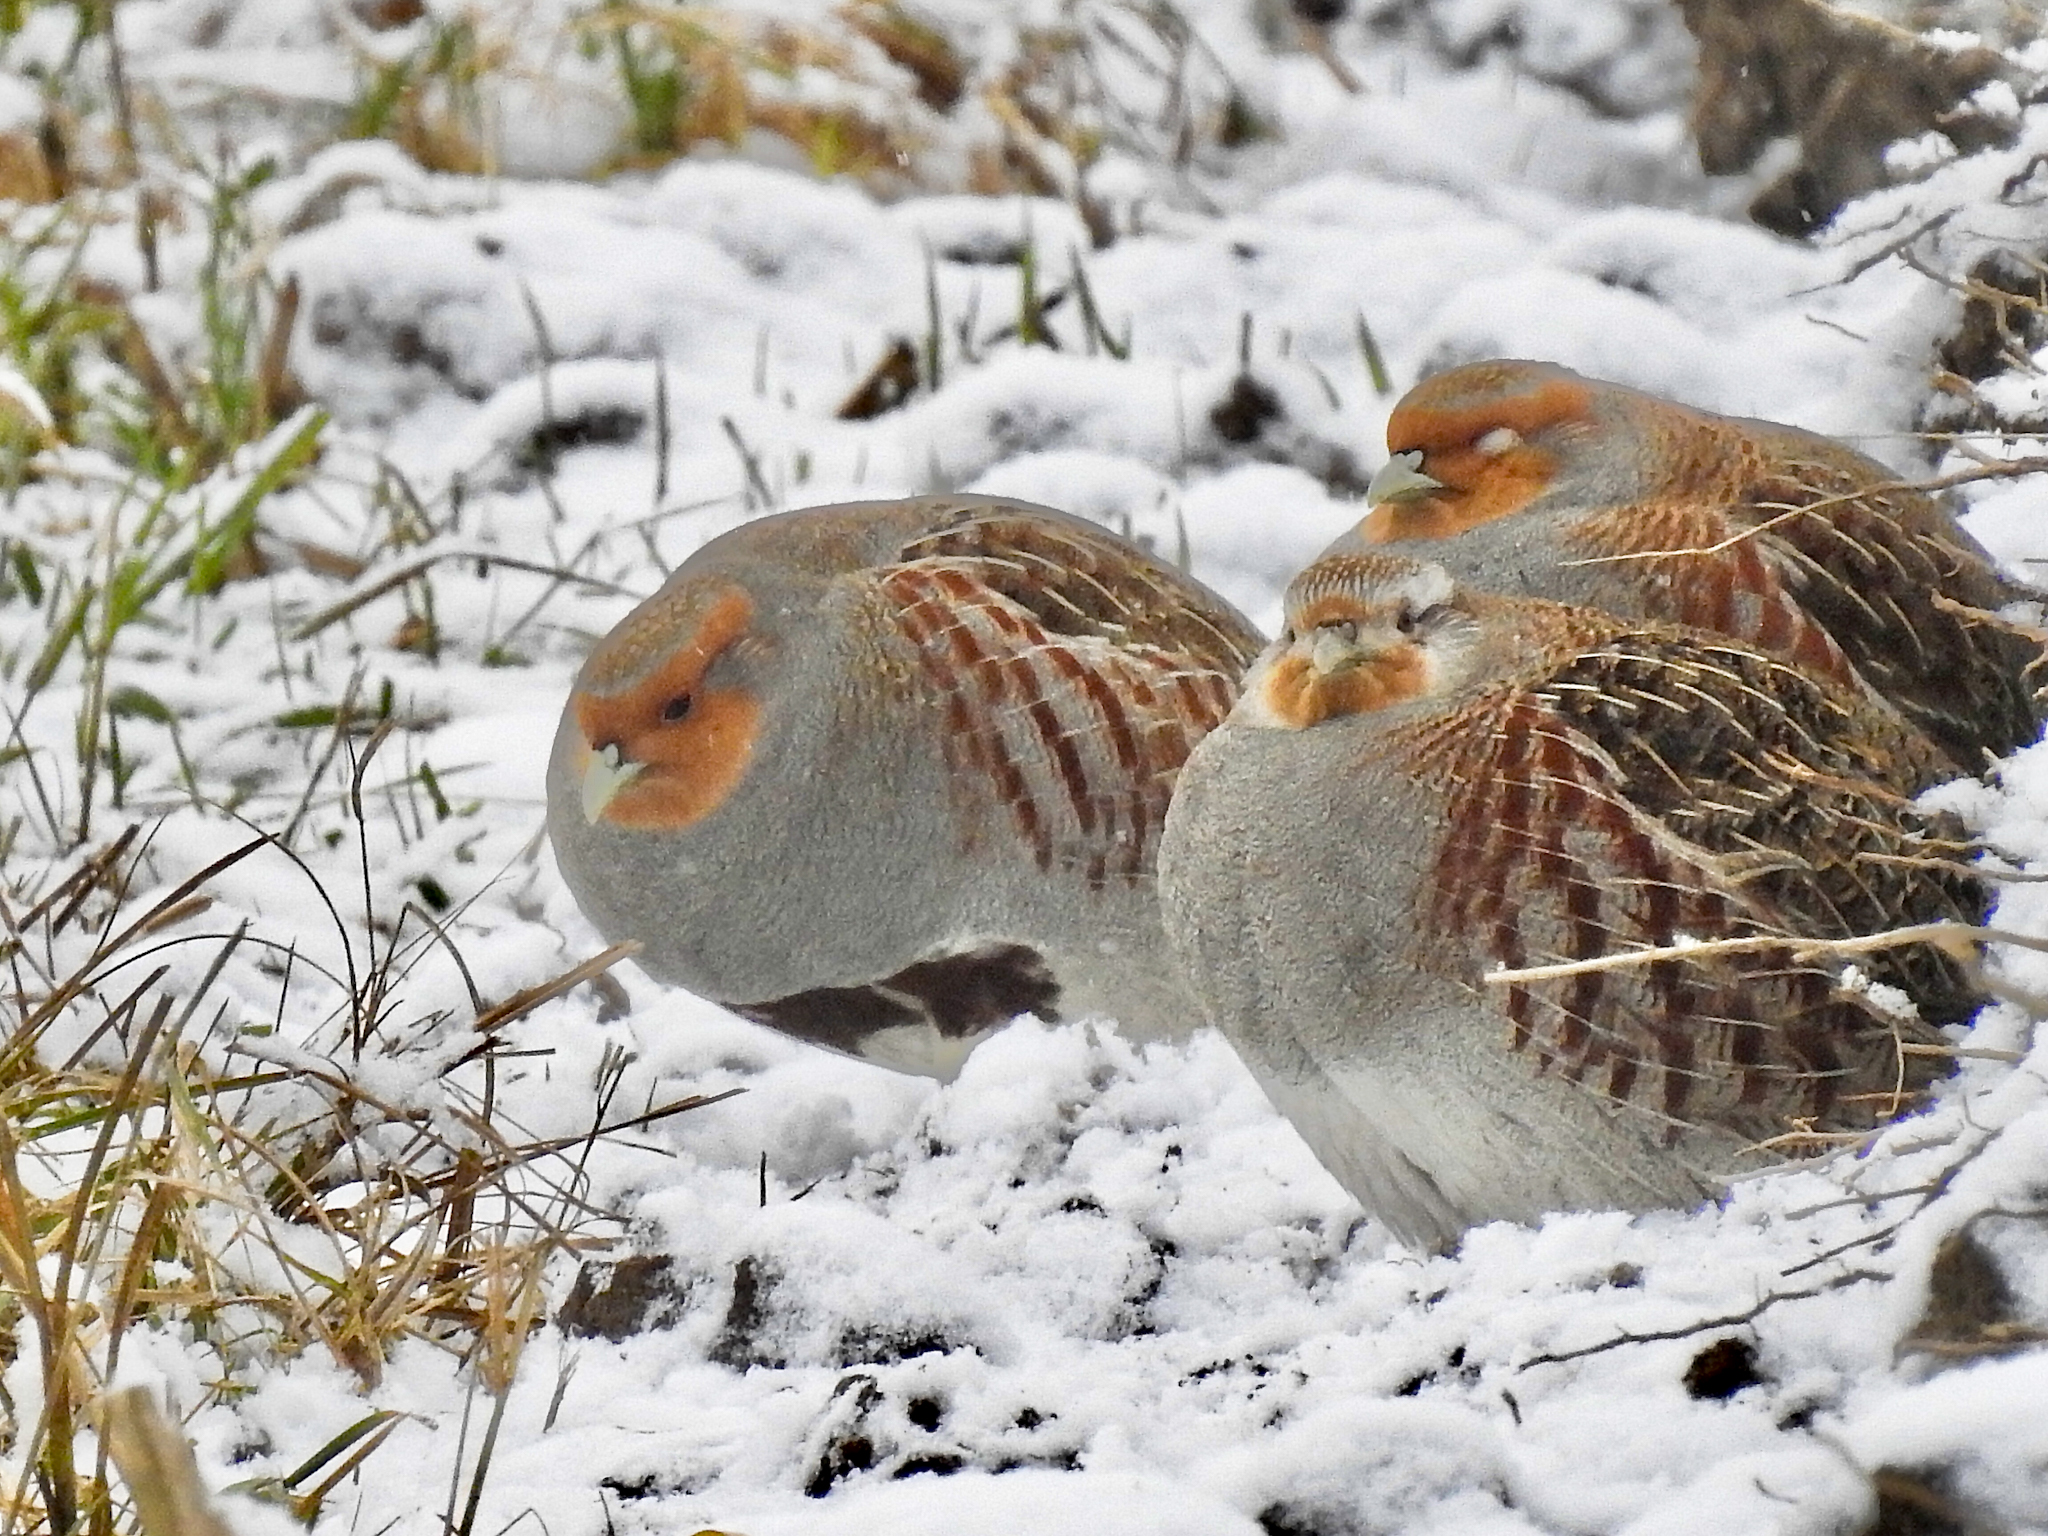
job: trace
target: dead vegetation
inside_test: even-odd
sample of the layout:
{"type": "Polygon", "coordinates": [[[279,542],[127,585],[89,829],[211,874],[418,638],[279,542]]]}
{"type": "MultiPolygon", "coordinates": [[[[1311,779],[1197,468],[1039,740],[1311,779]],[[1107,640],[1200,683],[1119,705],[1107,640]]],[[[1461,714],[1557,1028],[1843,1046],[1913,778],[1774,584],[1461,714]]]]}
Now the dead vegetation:
{"type": "MultiPolygon", "coordinates": [[[[147,832],[131,825],[110,843],[82,851],[42,888],[11,883],[0,903],[7,982],[0,1094],[0,1270],[38,1390],[6,1405],[29,1481],[0,1492],[0,1530],[116,1530],[129,1520],[129,1500],[90,1435],[132,1330],[175,1316],[214,1360],[222,1392],[247,1365],[321,1348],[371,1389],[400,1341],[419,1338],[472,1362],[483,1389],[501,1404],[527,1337],[544,1314],[543,1272],[551,1258],[608,1241],[614,1223],[586,1198],[582,1161],[592,1140],[709,1103],[691,1096],[627,1115],[609,1108],[624,1061],[606,1064],[595,1119],[583,1136],[542,1138],[523,1133],[492,1100],[490,1062],[528,1013],[616,962],[616,949],[506,998],[472,995],[466,1018],[418,1017],[407,1011],[408,977],[449,938],[424,909],[410,907],[373,926],[367,953],[337,915],[341,970],[321,966],[304,942],[240,921],[225,933],[210,923],[209,887],[245,861],[270,861],[318,878],[276,835],[260,834],[166,889],[157,881],[147,832]],[[276,1018],[318,1007],[311,1037],[328,1049],[291,1045],[245,1011],[223,979],[250,960],[274,983],[276,1018]],[[471,1040],[419,1067],[420,1082],[397,1099],[370,1086],[363,1063],[407,1059],[404,1043],[435,1032],[471,1040]]],[[[327,1489],[376,1450],[387,1414],[374,1414],[329,1456],[263,1492],[310,1520],[327,1489]]],[[[354,766],[358,805],[368,751],[354,766]]]]}
{"type": "Polygon", "coordinates": [[[2012,142],[2017,110],[2002,111],[1980,92],[2003,85],[2014,104],[2036,86],[1994,49],[1979,47],[1950,49],[1892,25],[1814,0],[1678,0],[1687,25],[1699,43],[1698,79],[1690,115],[1701,164],[1710,175],[1727,175],[1751,169],[1775,139],[1797,140],[1799,160],[1751,201],[1751,218],[1777,233],[1803,236],[1828,224],[1847,201],[1897,180],[1886,161],[1890,145],[1937,133],[1963,154],[2012,142]]]}

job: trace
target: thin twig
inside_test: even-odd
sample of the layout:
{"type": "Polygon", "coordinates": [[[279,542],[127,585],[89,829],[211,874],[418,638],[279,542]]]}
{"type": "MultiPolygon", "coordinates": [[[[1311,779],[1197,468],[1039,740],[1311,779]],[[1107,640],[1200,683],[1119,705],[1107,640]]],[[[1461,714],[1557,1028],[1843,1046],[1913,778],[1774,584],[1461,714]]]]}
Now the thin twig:
{"type": "Polygon", "coordinates": [[[1852,956],[1926,943],[1960,960],[1972,959],[1977,946],[1995,942],[2048,954],[2048,939],[1994,928],[1946,921],[1912,925],[1878,934],[1833,940],[1803,938],[1794,935],[1760,936],[1656,946],[1577,961],[1521,968],[1497,968],[1482,977],[1487,985],[1510,986],[1675,960],[1696,960],[1728,954],[1778,950],[1789,951],[1795,961],[1803,961],[1825,956],[1852,956]]]}
{"type": "Polygon", "coordinates": [[[773,508],[776,499],[764,479],[757,456],[745,441],[730,415],[720,417],[721,427],[733,445],[743,464],[748,488],[748,502],[750,511],[757,506],[761,508],[773,508]]]}
{"type": "Polygon", "coordinates": [[[1631,1345],[1689,1338],[1708,1331],[1750,1323],[1769,1309],[1785,1302],[1814,1298],[1848,1286],[1868,1281],[1881,1282],[1892,1278],[1889,1274],[1857,1269],[1805,1290],[1769,1293],[1752,1306],[1736,1313],[1701,1320],[1675,1328],[1638,1333],[1624,1333],[1596,1344],[1575,1349],[1541,1354],[1520,1363],[1515,1369],[1523,1371],[1545,1364],[1563,1363],[1600,1354],[1631,1345]]]}
{"type": "Polygon", "coordinates": [[[415,559],[384,574],[300,623],[288,636],[293,642],[306,641],[369,603],[419,577],[437,565],[447,560],[468,561],[549,577],[558,582],[574,582],[609,594],[632,597],[637,594],[617,584],[556,566],[486,550],[468,549],[445,549],[415,559]]]}

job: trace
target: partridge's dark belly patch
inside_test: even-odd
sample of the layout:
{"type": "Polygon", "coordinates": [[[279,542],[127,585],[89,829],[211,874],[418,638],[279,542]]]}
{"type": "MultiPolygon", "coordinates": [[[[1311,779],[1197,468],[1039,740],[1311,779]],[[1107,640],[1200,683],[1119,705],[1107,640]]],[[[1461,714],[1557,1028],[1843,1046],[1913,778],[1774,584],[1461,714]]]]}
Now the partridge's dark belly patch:
{"type": "Polygon", "coordinates": [[[923,1027],[946,1039],[970,1039],[1027,1012],[1047,1022],[1059,1022],[1060,985],[1038,952],[1021,944],[993,944],[957,954],[920,961],[875,982],[857,986],[820,988],[760,1003],[728,1004],[740,1016],[826,1047],[859,1056],[866,1038],[886,1030],[923,1027]]]}

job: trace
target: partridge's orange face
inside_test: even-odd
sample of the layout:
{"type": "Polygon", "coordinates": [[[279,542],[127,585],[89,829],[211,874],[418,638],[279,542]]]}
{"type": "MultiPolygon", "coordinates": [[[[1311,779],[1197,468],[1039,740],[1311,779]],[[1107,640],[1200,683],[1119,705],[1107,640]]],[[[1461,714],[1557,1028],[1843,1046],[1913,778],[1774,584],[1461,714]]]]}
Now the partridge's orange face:
{"type": "Polygon", "coordinates": [[[754,605],[737,584],[721,582],[683,587],[636,610],[593,653],[570,704],[583,741],[572,767],[580,780],[585,819],[638,830],[676,831],[696,823],[724,802],[746,771],[760,727],[761,701],[743,686],[714,686],[706,680],[715,663],[746,642],[754,605]]]}
{"type": "Polygon", "coordinates": [[[1341,555],[1322,558],[1296,578],[1287,595],[1285,628],[1247,680],[1247,715],[1254,723],[1299,730],[1332,718],[1379,710],[1439,691],[1450,673],[1446,664],[1459,648],[1453,633],[1463,618],[1452,606],[1453,582],[1442,567],[1385,555],[1341,555]]]}
{"type": "Polygon", "coordinates": [[[1359,531],[1367,543],[1443,538],[1520,510],[1549,486],[1559,469],[1555,446],[1558,428],[1592,427],[1592,388],[1588,381],[1556,365],[1509,360],[1470,364],[1432,377],[1417,386],[1395,407],[1387,428],[1390,463],[1375,476],[1366,496],[1373,509],[1359,531]]]}

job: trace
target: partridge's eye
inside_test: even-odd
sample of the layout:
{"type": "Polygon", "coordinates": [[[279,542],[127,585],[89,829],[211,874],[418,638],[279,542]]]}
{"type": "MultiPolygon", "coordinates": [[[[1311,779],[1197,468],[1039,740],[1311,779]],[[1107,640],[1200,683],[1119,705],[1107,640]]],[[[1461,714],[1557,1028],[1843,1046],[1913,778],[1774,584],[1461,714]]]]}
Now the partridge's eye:
{"type": "Polygon", "coordinates": [[[1446,612],[1444,604],[1432,604],[1420,609],[1404,604],[1396,620],[1396,627],[1403,634],[1412,634],[1432,626],[1446,612]]]}
{"type": "Polygon", "coordinates": [[[686,692],[672,697],[662,708],[660,717],[663,723],[672,723],[680,721],[689,714],[693,703],[692,696],[686,692]]]}

